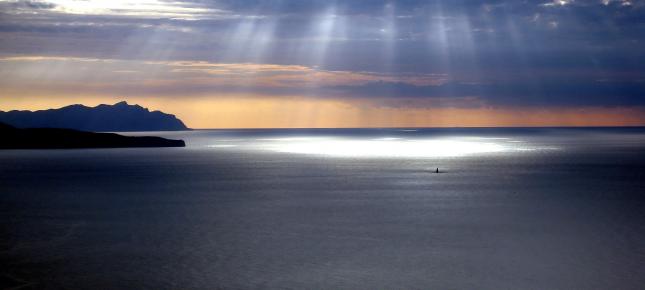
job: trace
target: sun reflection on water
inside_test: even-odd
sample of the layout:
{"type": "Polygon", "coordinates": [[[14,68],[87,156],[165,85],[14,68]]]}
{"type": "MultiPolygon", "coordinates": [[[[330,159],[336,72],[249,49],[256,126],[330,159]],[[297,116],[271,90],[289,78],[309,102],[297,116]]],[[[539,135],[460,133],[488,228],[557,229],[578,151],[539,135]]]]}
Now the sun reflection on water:
{"type": "Polygon", "coordinates": [[[456,157],[475,154],[501,152],[511,150],[509,146],[501,143],[490,141],[479,141],[446,139],[414,140],[394,138],[367,139],[369,140],[336,138],[314,138],[306,139],[299,138],[298,140],[288,139],[282,140],[276,139],[270,144],[264,145],[264,148],[275,152],[344,157],[405,157],[409,158],[418,157],[456,157]]]}

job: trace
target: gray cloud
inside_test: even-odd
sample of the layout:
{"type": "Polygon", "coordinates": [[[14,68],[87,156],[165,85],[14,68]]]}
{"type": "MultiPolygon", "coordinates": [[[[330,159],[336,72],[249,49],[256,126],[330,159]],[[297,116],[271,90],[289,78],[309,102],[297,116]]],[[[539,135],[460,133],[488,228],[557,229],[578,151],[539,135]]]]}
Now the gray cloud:
{"type": "MultiPolygon", "coordinates": [[[[105,13],[69,12],[52,1],[0,1],[0,55],[49,55],[141,60],[200,60],[225,63],[248,63],[299,64],[321,69],[377,73],[448,74],[453,82],[442,86],[418,86],[386,82],[347,87],[326,87],[312,93],[311,88],[263,89],[266,94],[292,94],[399,97],[404,96],[419,98],[476,96],[491,104],[548,105],[642,105],[645,94],[641,81],[645,78],[645,5],[642,1],[604,0],[584,0],[568,1],[563,5],[548,1],[518,1],[502,0],[480,1],[432,1],[406,0],[400,1],[244,0],[200,1],[164,1],[170,7],[152,8],[146,13],[116,7],[105,13]]],[[[177,91],[255,91],[252,87],[225,88],[205,85],[200,87],[182,87],[177,91]]]]}

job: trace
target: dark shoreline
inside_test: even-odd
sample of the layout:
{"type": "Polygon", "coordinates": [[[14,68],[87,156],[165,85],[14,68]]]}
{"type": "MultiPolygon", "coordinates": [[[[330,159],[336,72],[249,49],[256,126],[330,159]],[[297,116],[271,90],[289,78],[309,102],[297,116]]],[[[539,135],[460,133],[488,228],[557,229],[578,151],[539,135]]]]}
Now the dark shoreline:
{"type": "Polygon", "coordinates": [[[0,123],[0,149],[68,149],[101,148],[140,148],[163,147],[185,147],[185,142],[182,140],[174,140],[151,136],[137,137],[125,136],[114,133],[97,133],[74,130],[70,129],[48,128],[37,128],[21,129],[0,123]]]}

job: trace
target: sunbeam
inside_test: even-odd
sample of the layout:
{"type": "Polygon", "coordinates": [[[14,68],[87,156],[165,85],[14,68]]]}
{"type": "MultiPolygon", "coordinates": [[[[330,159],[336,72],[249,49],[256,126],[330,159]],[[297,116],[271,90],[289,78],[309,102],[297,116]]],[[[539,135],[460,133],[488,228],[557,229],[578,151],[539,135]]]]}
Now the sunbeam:
{"type": "MultiPolygon", "coordinates": [[[[115,102],[125,97],[163,104],[180,98],[190,103],[228,102],[229,96],[244,96],[258,102],[257,108],[270,101],[279,112],[282,103],[297,99],[303,110],[289,110],[292,126],[320,125],[324,109],[313,105],[328,100],[339,105],[333,114],[344,115],[348,123],[370,126],[394,126],[407,119],[405,126],[445,126],[444,118],[450,112],[463,109],[475,112],[482,124],[508,124],[507,120],[528,120],[517,124],[535,124],[547,111],[576,113],[542,120],[541,124],[552,124],[555,118],[564,126],[605,122],[618,112],[631,113],[606,125],[639,124],[644,118],[643,85],[640,61],[642,53],[638,23],[625,25],[642,13],[643,5],[626,1],[578,1],[534,3],[530,2],[442,1],[387,1],[365,2],[269,0],[265,1],[131,1],[0,1],[0,32],[7,40],[0,45],[0,58],[11,59],[0,63],[2,92],[33,100],[35,108],[64,101],[41,96],[107,98],[115,102]],[[495,111],[517,112],[517,116],[490,115],[495,111]],[[597,115],[597,120],[577,120],[582,115],[597,115]],[[418,113],[429,111],[434,115],[425,116],[418,113]]],[[[231,124],[227,121],[214,121],[210,114],[197,115],[200,124],[231,124]]],[[[4,104],[17,104],[19,100],[7,99],[4,104]]]]}
{"type": "Polygon", "coordinates": [[[315,66],[319,66],[324,67],[325,62],[327,55],[327,50],[334,40],[335,37],[336,27],[339,17],[336,13],[336,6],[330,6],[324,13],[317,17],[318,19],[312,22],[313,26],[311,34],[312,34],[312,42],[308,45],[302,47],[305,49],[305,53],[315,66]]]}

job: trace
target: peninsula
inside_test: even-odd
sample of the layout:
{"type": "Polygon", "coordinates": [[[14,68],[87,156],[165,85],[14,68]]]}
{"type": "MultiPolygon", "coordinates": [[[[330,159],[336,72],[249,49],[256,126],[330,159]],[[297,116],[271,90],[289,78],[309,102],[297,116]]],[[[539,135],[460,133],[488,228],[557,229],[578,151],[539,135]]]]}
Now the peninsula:
{"type": "Polygon", "coordinates": [[[6,124],[0,123],[0,149],[67,149],[90,148],[115,148],[138,147],[185,147],[185,142],[182,140],[174,140],[157,137],[135,137],[125,136],[113,133],[97,133],[81,131],[71,129],[51,128],[34,128],[20,129],[6,124]]]}

